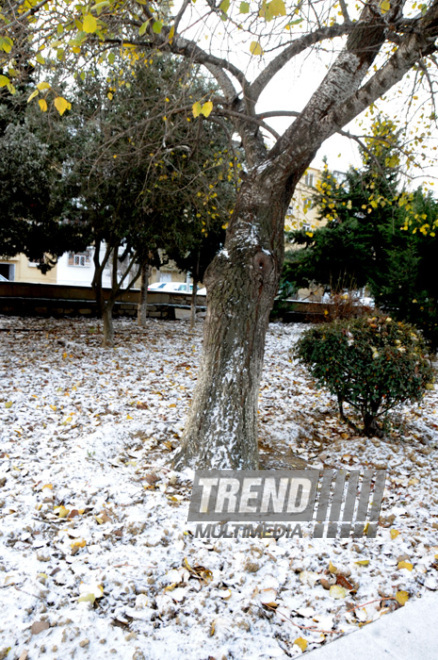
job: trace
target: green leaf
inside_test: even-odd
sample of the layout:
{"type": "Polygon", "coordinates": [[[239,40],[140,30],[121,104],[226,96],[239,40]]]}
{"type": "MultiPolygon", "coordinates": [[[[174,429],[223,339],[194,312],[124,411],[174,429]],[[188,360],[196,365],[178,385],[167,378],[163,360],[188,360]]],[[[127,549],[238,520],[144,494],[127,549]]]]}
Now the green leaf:
{"type": "Polygon", "coordinates": [[[152,28],[154,33],[159,34],[161,33],[163,25],[162,21],[155,21],[152,28]]]}
{"type": "Polygon", "coordinates": [[[97,29],[97,21],[95,17],[91,14],[87,14],[84,16],[83,23],[83,31],[89,34],[95,33],[97,29]]]}
{"type": "Polygon", "coordinates": [[[92,7],[92,10],[99,14],[101,13],[102,9],[104,9],[106,7],[110,6],[110,2],[107,0],[105,0],[96,4],[92,7]]]}
{"type": "Polygon", "coordinates": [[[249,2],[241,2],[239,11],[241,12],[239,13],[245,14],[249,13],[250,7],[249,2]]]}
{"type": "Polygon", "coordinates": [[[8,53],[12,50],[13,44],[13,40],[8,37],[4,37],[0,38],[0,49],[4,50],[7,54],[8,53]]]}
{"type": "Polygon", "coordinates": [[[228,10],[230,6],[230,0],[222,0],[221,4],[219,5],[219,9],[226,14],[227,14],[228,10]]]}
{"type": "Polygon", "coordinates": [[[114,52],[110,52],[108,56],[108,61],[110,64],[114,64],[115,58],[115,54],[114,52]]]}
{"type": "Polygon", "coordinates": [[[149,20],[146,20],[141,26],[139,30],[139,35],[141,36],[145,34],[147,27],[149,23],[149,20]]]}
{"type": "Polygon", "coordinates": [[[38,53],[36,56],[36,61],[41,64],[43,65],[45,64],[45,60],[41,54],[42,53],[38,53]]]}

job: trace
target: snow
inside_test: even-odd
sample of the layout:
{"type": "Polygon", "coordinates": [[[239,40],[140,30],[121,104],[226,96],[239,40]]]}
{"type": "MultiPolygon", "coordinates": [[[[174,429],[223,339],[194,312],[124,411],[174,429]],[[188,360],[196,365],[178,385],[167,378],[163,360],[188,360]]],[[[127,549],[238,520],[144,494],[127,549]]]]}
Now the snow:
{"type": "Polygon", "coordinates": [[[171,459],[178,444],[196,378],[202,340],[201,323],[192,333],[184,322],[149,321],[143,330],[129,320],[115,320],[116,347],[101,349],[99,322],[82,319],[50,320],[0,317],[0,658],[109,658],[156,659],[166,656],[196,660],[211,658],[279,658],[300,656],[303,638],[310,651],[397,608],[396,593],[406,592],[411,600],[438,588],[438,508],[436,464],[438,451],[438,390],[429,391],[421,406],[405,406],[392,415],[392,426],[385,439],[358,437],[338,419],[335,401],[315,386],[289,352],[304,326],[272,324],[269,329],[259,409],[261,463],[264,468],[312,467],[389,468],[377,539],[312,539],[303,524],[303,537],[194,539],[195,524],[186,523],[193,471],[172,471],[171,459]],[[341,575],[354,589],[340,589],[335,575],[341,575]]]}

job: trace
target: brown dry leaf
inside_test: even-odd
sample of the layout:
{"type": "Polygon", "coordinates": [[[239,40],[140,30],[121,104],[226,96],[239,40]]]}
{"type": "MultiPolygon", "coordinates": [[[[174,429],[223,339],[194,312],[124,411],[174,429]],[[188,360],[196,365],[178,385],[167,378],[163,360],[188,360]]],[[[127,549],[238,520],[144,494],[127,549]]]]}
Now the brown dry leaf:
{"type": "Polygon", "coordinates": [[[146,473],[145,479],[149,485],[153,485],[162,479],[154,473],[148,473],[147,475],[146,473]]]}
{"type": "Polygon", "coordinates": [[[36,635],[44,631],[45,630],[49,629],[50,626],[48,621],[37,621],[32,624],[31,629],[31,633],[32,635],[36,635]]]}
{"type": "Polygon", "coordinates": [[[191,575],[197,579],[199,579],[207,583],[213,579],[213,575],[210,570],[202,566],[195,566],[191,567],[187,559],[188,558],[184,558],[184,565],[191,575]]]}
{"type": "Polygon", "coordinates": [[[337,584],[343,587],[348,591],[356,591],[356,589],[353,584],[352,584],[346,579],[344,575],[340,574],[338,574],[336,580],[336,584],[337,584]]]}

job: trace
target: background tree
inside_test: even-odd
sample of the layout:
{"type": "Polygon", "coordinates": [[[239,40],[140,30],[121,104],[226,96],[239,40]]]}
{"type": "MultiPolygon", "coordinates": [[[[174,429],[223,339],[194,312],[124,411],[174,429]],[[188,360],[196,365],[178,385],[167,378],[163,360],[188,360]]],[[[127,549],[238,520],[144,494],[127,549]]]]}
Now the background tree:
{"type": "Polygon", "coordinates": [[[226,134],[205,124],[188,122],[184,113],[178,113],[163,118],[162,111],[176,96],[179,107],[191,95],[205,92],[205,81],[194,77],[192,68],[169,58],[156,56],[146,67],[128,67],[122,78],[117,71],[120,64],[118,60],[105,73],[97,71],[77,78],[76,109],[68,112],[67,121],[72,138],[70,179],[77,184],[76,212],[80,214],[94,247],[95,272],[92,284],[104,322],[104,345],[112,345],[113,339],[112,314],[115,302],[123,290],[130,289],[143,272],[145,278],[151,262],[159,264],[158,254],[162,251],[175,255],[186,254],[208,226],[224,222],[234,189],[228,179],[229,146],[226,134]],[[103,293],[103,273],[109,265],[111,270],[111,285],[109,293],[103,293]]]}
{"type": "Polygon", "coordinates": [[[319,209],[318,219],[328,223],[312,232],[292,232],[293,241],[305,248],[291,253],[285,265],[284,276],[287,281],[292,277],[296,287],[306,287],[312,282],[328,288],[335,294],[346,288],[353,289],[367,286],[378,304],[395,317],[415,323],[436,346],[438,338],[437,332],[438,312],[436,278],[433,273],[433,258],[437,245],[435,231],[438,221],[438,205],[431,195],[418,190],[414,194],[401,189],[400,180],[402,147],[394,122],[379,117],[373,124],[374,140],[368,140],[361,150],[363,164],[361,168],[350,168],[341,182],[326,166],[312,201],[319,209]]]}
{"type": "MultiPolygon", "coordinates": [[[[227,231],[225,249],[216,256],[204,277],[208,287],[208,308],[202,364],[177,465],[194,462],[199,466],[234,467],[256,467],[258,461],[257,438],[257,403],[268,320],[278,286],[283,261],[284,219],[296,185],[322,144],[400,82],[410,70],[417,85],[432,83],[438,32],[438,0],[430,0],[419,7],[399,1],[368,0],[362,4],[334,0],[316,5],[310,0],[300,3],[278,0],[255,2],[224,0],[218,5],[210,0],[183,0],[172,8],[171,4],[147,0],[143,3],[107,1],[95,5],[42,2],[29,9],[13,1],[4,8],[1,20],[6,32],[0,44],[12,78],[18,68],[20,44],[13,41],[16,24],[27,23],[35,59],[55,55],[55,65],[65,68],[72,60],[84,62],[91,57],[110,58],[112,48],[128,59],[146,60],[154,50],[170,51],[206,68],[216,80],[222,92],[194,100],[194,115],[229,116],[240,136],[248,166],[227,231]],[[281,107],[265,113],[258,104],[274,78],[283,71],[292,78],[292,60],[299,64],[317,50],[328,72],[317,80],[311,95],[299,98],[294,90],[285,108],[281,107]],[[291,117],[291,123],[281,135],[267,122],[274,114],[291,117]],[[264,131],[272,137],[269,147],[265,141],[264,131]],[[251,67],[249,56],[261,62],[251,67]],[[236,54],[236,44],[244,49],[236,54]]],[[[62,111],[68,102],[55,89],[49,99],[62,111]]]]}

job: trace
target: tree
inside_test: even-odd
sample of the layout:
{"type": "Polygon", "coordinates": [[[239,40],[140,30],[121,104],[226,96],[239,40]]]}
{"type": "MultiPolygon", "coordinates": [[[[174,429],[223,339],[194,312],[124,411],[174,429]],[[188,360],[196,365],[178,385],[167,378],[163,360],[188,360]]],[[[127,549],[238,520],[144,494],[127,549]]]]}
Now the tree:
{"type": "MultiPolygon", "coordinates": [[[[19,253],[23,253],[33,261],[42,261],[40,268],[44,273],[56,263],[56,259],[67,249],[82,249],[86,243],[82,230],[74,221],[73,217],[67,213],[68,202],[71,191],[67,189],[62,169],[64,160],[61,153],[52,147],[33,131],[27,119],[23,118],[22,123],[16,123],[17,117],[12,115],[0,138],[0,203],[2,211],[2,220],[0,228],[0,254],[12,257],[19,253]]],[[[6,123],[8,115],[4,112],[3,117],[6,123]]]]}
{"type": "Polygon", "coordinates": [[[98,70],[76,81],[78,101],[66,118],[71,136],[71,169],[69,177],[77,185],[76,212],[80,214],[94,248],[95,271],[92,284],[104,323],[104,346],[113,344],[114,333],[112,316],[115,303],[122,291],[131,288],[143,272],[143,292],[146,288],[148,267],[153,263],[159,263],[158,252],[163,250],[177,257],[186,253],[209,228],[225,221],[234,189],[227,179],[229,152],[228,136],[200,123],[194,126],[180,113],[164,121],[160,110],[164,99],[177,97],[180,104],[192,93],[199,95],[205,91],[205,80],[194,78],[192,68],[183,63],[177,63],[166,55],[149,59],[148,67],[131,66],[121,75],[114,75],[120,64],[118,60],[103,73],[98,70]],[[104,295],[103,284],[104,269],[111,265],[111,290],[104,295]]]}
{"type": "MultiPolygon", "coordinates": [[[[144,58],[152,50],[169,51],[205,67],[216,80],[222,93],[195,100],[193,114],[219,118],[228,115],[241,138],[248,166],[227,231],[225,248],[215,257],[206,274],[208,301],[203,360],[177,465],[194,462],[199,466],[244,468],[257,466],[257,403],[267,325],[277,288],[283,261],[283,222],[295,186],[325,140],[339,131],[402,80],[411,69],[418,84],[431,81],[438,28],[438,0],[430,0],[417,11],[399,0],[369,0],[360,6],[350,2],[296,3],[274,0],[254,3],[226,0],[221,2],[181,0],[172,17],[170,3],[148,2],[143,3],[106,1],[93,7],[44,1],[28,9],[13,2],[2,11],[7,37],[1,46],[9,60],[17,56],[13,29],[19,22],[30,21],[35,49],[52,46],[62,67],[73,58],[104,57],[111,48],[121,50],[127,58],[144,58]],[[306,53],[317,49],[327,54],[327,73],[308,99],[301,98],[300,106],[264,113],[256,108],[272,79],[294,60],[300,62],[306,53]],[[266,123],[273,114],[293,117],[282,136],[266,123]],[[245,50],[236,56],[232,33],[245,50]],[[246,51],[261,66],[247,66],[246,51]],[[264,139],[265,130],[270,133],[272,147],[264,139]]],[[[61,110],[66,103],[56,100],[61,110]]]]}

